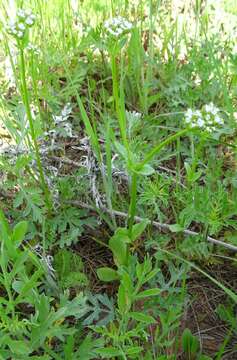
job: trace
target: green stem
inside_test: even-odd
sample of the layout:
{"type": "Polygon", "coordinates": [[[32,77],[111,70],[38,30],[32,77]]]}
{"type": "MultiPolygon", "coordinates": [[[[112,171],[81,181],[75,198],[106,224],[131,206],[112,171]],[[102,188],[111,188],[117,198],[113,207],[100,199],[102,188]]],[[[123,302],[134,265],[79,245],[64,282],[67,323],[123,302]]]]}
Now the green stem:
{"type": "Polygon", "coordinates": [[[132,232],[132,227],[133,227],[136,210],[137,189],[137,176],[138,176],[134,171],[132,174],[131,184],[130,195],[130,201],[129,212],[128,223],[129,235],[131,238],[132,232]]]}
{"type": "Polygon", "coordinates": [[[129,147],[126,135],[126,120],[124,119],[124,115],[121,108],[119,92],[118,77],[117,66],[116,61],[116,57],[113,53],[111,56],[112,73],[113,87],[113,94],[115,106],[115,108],[117,115],[119,123],[120,131],[123,143],[129,154],[129,147]]]}
{"type": "Polygon", "coordinates": [[[181,172],[181,146],[180,137],[178,137],[177,140],[177,162],[176,166],[177,174],[176,176],[177,180],[176,185],[176,189],[178,190],[180,186],[181,172]]]}
{"type": "Polygon", "coordinates": [[[33,142],[36,158],[37,167],[38,167],[41,184],[42,187],[44,192],[45,198],[45,203],[50,213],[52,209],[49,190],[45,179],[45,178],[42,165],[41,162],[38,144],[36,138],[36,137],[33,120],[31,113],[29,98],[26,81],[26,71],[25,66],[24,51],[22,47],[20,47],[20,55],[21,71],[21,75],[22,85],[21,83],[22,91],[22,95],[30,128],[31,137],[33,142]]]}
{"type": "MultiPolygon", "coordinates": [[[[170,136],[165,140],[158,145],[152,150],[150,152],[143,161],[139,164],[135,166],[135,170],[139,172],[145,164],[147,164],[156,154],[160,152],[161,149],[170,143],[178,139],[183,135],[190,131],[196,131],[193,129],[185,129],[180,131],[175,134],[170,136]]],[[[128,224],[129,232],[129,236],[133,235],[132,234],[132,229],[134,221],[136,210],[137,187],[137,179],[138,173],[134,171],[133,170],[132,177],[131,186],[131,190],[129,212],[128,224]]]]}
{"type": "Polygon", "coordinates": [[[155,147],[154,148],[154,149],[150,151],[143,161],[139,164],[137,165],[136,170],[141,170],[143,167],[145,165],[152,160],[155,155],[160,152],[161,149],[175,140],[185,134],[191,131],[196,131],[193,129],[187,128],[185,129],[180,131],[175,134],[170,136],[165,140],[155,147]]]}
{"type": "MultiPolygon", "coordinates": [[[[119,93],[118,74],[116,61],[116,57],[114,53],[112,53],[111,56],[112,75],[113,85],[113,93],[115,108],[117,114],[120,130],[120,132],[123,144],[127,151],[128,157],[128,164],[131,164],[130,149],[126,133],[126,125],[125,104],[123,88],[120,86],[120,95],[119,93]]],[[[130,192],[130,203],[128,215],[128,221],[129,235],[132,236],[132,229],[134,221],[136,210],[137,184],[137,174],[133,171],[132,176],[130,192]]]]}

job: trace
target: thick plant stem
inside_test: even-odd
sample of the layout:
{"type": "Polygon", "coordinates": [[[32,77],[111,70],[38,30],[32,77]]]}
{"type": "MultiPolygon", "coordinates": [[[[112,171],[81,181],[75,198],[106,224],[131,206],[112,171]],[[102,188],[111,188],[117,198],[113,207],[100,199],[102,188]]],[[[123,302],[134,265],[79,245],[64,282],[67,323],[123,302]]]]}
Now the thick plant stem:
{"type": "Polygon", "coordinates": [[[186,129],[180,131],[175,134],[170,136],[165,140],[151,150],[145,158],[145,159],[138,164],[137,169],[138,170],[142,169],[143,166],[153,159],[153,157],[159,153],[163,147],[164,147],[183,135],[191,131],[195,131],[194,129],[190,129],[186,128],[186,129]]]}
{"type": "Polygon", "coordinates": [[[115,106],[115,108],[117,115],[119,123],[120,131],[123,144],[129,153],[129,147],[126,135],[126,122],[123,116],[123,114],[121,110],[120,102],[119,89],[118,78],[118,74],[116,61],[116,57],[113,53],[111,57],[111,58],[113,87],[113,94],[115,106]]]}
{"type": "MultiPolygon", "coordinates": [[[[128,157],[128,161],[130,164],[130,149],[126,133],[126,122],[124,104],[124,95],[122,90],[119,95],[118,74],[116,61],[116,57],[113,53],[111,56],[112,73],[113,87],[113,93],[115,108],[117,114],[120,130],[120,132],[124,147],[126,148],[128,157]]],[[[128,221],[129,234],[132,235],[132,226],[133,226],[136,209],[137,179],[137,174],[132,172],[132,177],[130,194],[130,201],[128,221]]]]}
{"type": "Polygon", "coordinates": [[[52,208],[51,202],[50,199],[50,194],[45,178],[42,165],[41,162],[38,144],[36,138],[34,127],[33,119],[31,113],[29,98],[26,81],[26,74],[25,65],[24,52],[23,48],[20,48],[20,54],[21,74],[21,78],[22,82],[21,85],[22,95],[26,111],[26,113],[29,123],[31,136],[33,143],[34,148],[36,157],[36,161],[39,172],[40,179],[42,188],[44,192],[45,198],[45,203],[47,207],[49,212],[51,212],[52,208]]]}
{"type": "MultiPolygon", "coordinates": [[[[134,222],[136,210],[137,185],[137,178],[138,174],[137,173],[133,171],[132,176],[131,187],[131,191],[129,211],[129,217],[128,222],[129,234],[131,237],[132,233],[132,227],[134,222]]],[[[152,150],[148,154],[145,159],[136,166],[136,170],[141,170],[143,166],[147,164],[152,158],[160,152],[162,148],[174,141],[181,136],[185,134],[190,130],[188,129],[184,129],[175,134],[170,136],[165,140],[158,145],[152,150]]]]}
{"type": "Polygon", "coordinates": [[[134,222],[136,212],[136,208],[137,190],[137,175],[134,171],[132,174],[131,184],[130,197],[129,215],[128,218],[128,223],[129,235],[131,238],[132,233],[132,229],[134,222]]]}

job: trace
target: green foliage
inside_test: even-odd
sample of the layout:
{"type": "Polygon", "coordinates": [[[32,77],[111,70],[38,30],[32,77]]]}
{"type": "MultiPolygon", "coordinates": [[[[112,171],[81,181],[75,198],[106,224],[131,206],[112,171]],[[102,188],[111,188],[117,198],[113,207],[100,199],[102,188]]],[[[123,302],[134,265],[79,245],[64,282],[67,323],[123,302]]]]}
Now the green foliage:
{"type": "Polygon", "coordinates": [[[84,268],[82,260],[80,256],[70,250],[60,249],[54,256],[54,267],[56,271],[59,281],[60,286],[64,289],[67,289],[71,287],[79,290],[89,285],[89,280],[84,272],[84,268]]]}
{"type": "MultiPolygon", "coordinates": [[[[174,360],[180,356],[180,345],[186,359],[209,359],[199,349],[198,339],[186,328],[182,335],[184,313],[193,296],[188,291],[187,279],[197,270],[233,301],[228,305],[220,305],[216,311],[228,328],[218,352],[212,356],[221,359],[236,329],[235,318],[236,288],[218,272],[214,277],[205,269],[206,263],[235,266],[224,243],[236,245],[236,198],[237,192],[236,169],[236,145],[237,61],[235,40],[236,10],[233,1],[132,1],[124,0],[27,2],[27,6],[36,14],[34,28],[21,26],[10,36],[4,21],[13,20],[14,9],[10,9],[8,0],[2,0],[0,7],[0,26],[2,33],[0,51],[0,179],[0,198],[6,217],[0,212],[0,359],[117,359],[174,360]],[[214,133],[208,133],[202,126],[195,128],[184,121],[188,110],[201,109],[212,102],[219,108],[217,118],[225,123],[214,133]],[[118,35],[105,27],[104,21],[115,16],[124,16],[132,26],[118,35]],[[88,251],[83,261],[78,254],[88,241],[88,251]],[[210,244],[208,235],[218,239],[223,248],[210,244]],[[90,269],[90,282],[85,269],[90,269]],[[70,112],[64,109],[69,102],[70,112]]],[[[196,112],[197,121],[201,124],[200,114],[196,112]]],[[[119,28],[119,18],[113,22],[119,28]]],[[[11,21],[11,30],[17,27],[11,21]]]]}
{"type": "Polygon", "coordinates": [[[199,343],[198,339],[194,336],[192,334],[190,330],[186,328],[183,333],[182,336],[182,348],[186,355],[189,360],[194,359],[195,359],[199,349],[199,343]]]}
{"type": "Polygon", "coordinates": [[[88,216],[88,210],[79,209],[72,207],[65,207],[51,220],[49,222],[50,230],[55,234],[55,238],[58,234],[59,238],[58,243],[61,248],[65,246],[69,246],[74,243],[78,242],[78,237],[82,235],[86,227],[94,228],[96,225],[95,218],[88,216]]]}
{"type": "Polygon", "coordinates": [[[191,259],[201,260],[204,259],[208,260],[211,256],[211,251],[212,245],[207,242],[205,238],[204,240],[203,238],[198,236],[194,237],[187,236],[184,239],[178,246],[178,249],[184,254],[186,258],[191,259]]]}
{"type": "Polygon", "coordinates": [[[113,321],[115,317],[114,306],[113,300],[109,298],[106,294],[101,294],[95,295],[89,294],[87,298],[89,316],[86,317],[83,322],[84,325],[90,325],[95,324],[98,326],[104,326],[108,324],[113,321]]]}
{"type": "Polygon", "coordinates": [[[79,319],[85,315],[88,311],[86,300],[82,293],[78,294],[73,300],[68,300],[68,294],[61,294],[59,303],[56,309],[51,303],[53,299],[40,292],[40,286],[44,279],[45,274],[44,269],[35,254],[22,244],[27,230],[27,223],[23,221],[19,223],[11,230],[2,212],[0,212],[0,225],[1,247],[0,265],[1,269],[0,284],[3,292],[7,296],[1,298],[0,312],[1,324],[0,330],[1,334],[1,346],[0,355],[4,358],[17,358],[22,359],[44,347],[49,339],[55,338],[63,342],[66,336],[75,333],[75,329],[70,329],[64,319],[70,317],[75,317],[75,319],[79,319]],[[30,273],[29,271],[29,261],[32,264],[30,273]],[[17,312],[22,308],[21,315],[17,312]]]}

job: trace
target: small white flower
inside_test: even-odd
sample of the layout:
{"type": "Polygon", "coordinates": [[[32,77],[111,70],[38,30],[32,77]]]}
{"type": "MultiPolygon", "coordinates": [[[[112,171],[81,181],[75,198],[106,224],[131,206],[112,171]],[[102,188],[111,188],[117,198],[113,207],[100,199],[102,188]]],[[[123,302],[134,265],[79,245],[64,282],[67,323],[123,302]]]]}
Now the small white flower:
{"type": "Polygon", "coordinates": [[[17,12],[17,16],[21,18],[25,18],[26,16],[26,14],[24,10],[23,9],[19,9],[17,12]]]}
{"type": "Polygon", "coordinates": [[[189,123],[187,124],[191,123],[193,115],[193,113],[192,109],[189,108],[185,113],[185,119],[186,123],[189,123]]]}
{"type": "Polygon", "coordinates": [[[219,110],[211,101],[211,103],[204,106],[204,110],[208,113],[209,113],[215,116],[219,111],[219,110]]]}
{"type": "Polygon", "coordinates": [[[104,26],[107,32],[111,35],[118,37],[124,33],[125,32],[131,30],[132,26],[132,23],[125,19],[120,16],[114,18],[106,20],[104,23],[104,26]]]}
{"type": "Polygon", "coordinates": [[[112,30],[113,29],[108,29],[109,33],[112,35],[116,36],[117,38],[118,34],[117,32],[112,30]]]}
{"type": "Polygon", "coordinates": [[[211,113],[214,106],[214,105],[211,101],[211,103],[205,105],[204,108],[206,112],[210,112],[211,113]]]}
{"type": "Polygon", "coordinates": [[[27,16],[31,16],[32,15],[32,11],[30,9],[26,9],[25,12],[25,13],[27,16]]]}
{"type": "Polygon", "coordinates": [[[186,117],[191,118],[193,116],[193,112],[191,108],[190,108],[186,111],[185,115],[186,117]]]}
{"type": "Polygon", "coordinates": [[[218,116],[215,117],[215,122],[220,125],[223,125],[224,123],[223,119],[222,119],[218,116]]]}
{"type": "Polygon", "coordinates": [[[32,18],[31,17],[27,17],[26,21],[25,21],[28,26],[29,24],[29,26],[33,25],[34,22],[32,18]]]}
{"type": "Polygon", "coordinates": [[[198,118],[202,117],[201,111],[200,110],[196,110],[196,112],[195,110],[193,114],[198,117],[200,117],[198,118]]]}
{"type": "Polygon", "coordinates": [[[24,34],[23,33],[22,31],[18,31],[17,33],[17,37],[20,38],[22,38],[24,34]]]}
{"type": "Polygon", "coordinates": [[[19,29],[21,30],[25,30],[25,25],[23,23],[19,23],[18,26],[19,29]]]}
{"type": "Polygon", "coordinates": [[[197,124],[199,127],[203,127],[205,124],[204,120],[202,118],[198,118],[197,123],[197,124]]]}
{"type": "Polygon", "coordinates": [[[218,114],[219,110],[219,109],[214,107],[212,110],[212,113],[214,116],[218,114]]]}
{"type": "Polygon", "coordinates": [[[20,39],[23,38],[24,34],[24,30],[25,31],[27,27],[29,27],[34,24],[34,22],[36,18],[32,13],[30,10],[26,10],[20,9],[17,11],[17,15],[15,20],[11,19],[7,28],[8,33],[17,37],[20,39]]]}
{"type": "Polygon", "coordinates": [[[15,27],[16,24],[15,20],[11,19],[10,19],[8,23],[8,26],[11,27],[15,27]]]}

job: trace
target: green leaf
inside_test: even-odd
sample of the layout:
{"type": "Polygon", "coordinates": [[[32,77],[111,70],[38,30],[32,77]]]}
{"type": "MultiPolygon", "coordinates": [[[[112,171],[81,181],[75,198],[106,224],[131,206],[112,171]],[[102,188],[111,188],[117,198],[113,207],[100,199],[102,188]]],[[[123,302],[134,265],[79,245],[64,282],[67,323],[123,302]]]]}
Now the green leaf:
{"type": "Polygon", "coordinates": [[[102,161],[101,160],[101,155],[99,143],[97,134],[94,130],[91,124],[87,114],[85,108],[79,95],[77,93],[77,102],[80,109],[82,119],[84,123],[86,130],[88,136],[89,136],[92,146],[97,158],[98,162],[102,161]]]}
{"type": "Polygon", "coordinates": [[[127,293],[129,297],[131,297],[133,293],[133,284],[132,279],[129,273],[123,268],[121,269],[119,269],[118,272],[120,276],[120,281],[122,285],[123,285],[126,290],[127,293]]]}
{"type": "Polygon", "coordinates": [[[95,350],[95,354],[96,353],[103,357],[101,358],[107,358],[105,359],[117,356],[121,356],[122,354],[121,350],[116,349],[118,348],[112,347],[107,347],[107,348],[95,350]]]}
{"type": "Polygon", "coordinates": [[[144,220],[137,224],[133,225],[132,230],[132,236],[131,234],[132,241],[134,241],[141,236],[141,235],[144,231],[149,222],[149,220],[145,219],[144,220]]]}
{"type": "Polygon", "coordinates": [[[130,347],[126,347],[124,350],[127,356],[128,355],[132,355],[140,353],[142,350],[143,352],[143,347],[137,346],[128,346],[130,347]]]}
{"type": "Polygon", "coordinates": [[[161,269],[157,268],[155,269],[154,269],[146,275],[145,280],[145,282],[147,282],[151,280],[160,270],[161,269]]]}
{"type": "Polygon", "coordinates": [[[156,323],[156,321],[152,316],[144,314],[140,312],[130,312],[129,314],[131,318],[137,321],[149,324],[156,323]]]}
{"type": "Polygon", "coordinates": [[[169,228],[171,232],[182,232],[184,230],[182,226],[179,224],[171,224],[173,225],[169,225],[169,228]]]}
{"type": "Polygon", "coordinates": [[[22,355],[26,355],[30,353],[31,351],[30,347],[26,343],[25,341],[11,340],[8,343],[8,345],[10,348],[13,354],[22,355]]]}
{"type": "Polygon", "coordinates": [[[118,291],[118,305],[119,311],[121,314],[122,315],[128,312],[131,306],[131,300],[128,295],[124,286],[122,285],[120,285],[118,291]]]}
{"type": "Polygon", "coordinates": [[[97,270],[97,274],[98,278],[102,281],[108,282],[112,281],[120,279],[119,278],[119,277],[116,270],[113,269],[108,267],[102,267],[98,269],[97,270]]]}
{"type": "Polygon", "coordinates": [[[197,266],[193,263],[178,255],[166,250],[159,248],[159,252],[160,251],[175,258],[180,260],[187,264],[202,274],[214,283],[220,288],[236,303],[237,303],[237,296],[235,292],[225,286],[220,282],[211,276],[206,272],[197,266]]]}
{"type": "Polygon", "coordinates": [[[13,201],[13,205],[14,209],[18,208],[19,206],[23,204],[24,200],[24,197],[22,191],[19,191],[16,195],[13,201]]]}
{"type": "Polygon", "coordinates": [[[188,355],[191,354],[196,354],[198,351],[199,347],[199,343],[198,339],[194,336],[192,335],[191,331],[187,328],[186,328],[183,333],[182,336],[182,345],[183,351],[187,353],[188,355]]]}
{"type": "Polygon", "coordinates": [[[160,294],[161,290],[157,288],[154,288],[150,289],[143,291],[136,295],[136,299],[140,299],[149,297],[154,296],[156,296],[160,294]]]}
{"type": "Polygon", "coordinates": [[[92,294],[88,294],[87,297],[87,303],[89,306],[89,317],[88,315],[84,321],[83,319],[83,325],[86,326],[91,325],[96,323],[96,326],[105,326],[113,321],[115,316],[114,311],[114,305],[113,300],[109,298],[106,294],[96,294],[98,295],[92,294]]]}
{"type": "Polygon", "coordinates": [[[15,304],[17,304],[19,303],[27,296],[30,291],[30,293],[32,292],[34,288],[38,286],[38,281],[42,276],[43,272],[44,273],[42,269],[40,267],[40,269],[33,273],[33,274],[24,285],[25,286],[22,286],[20,294],[19,294],[15,300],[15,304]]]}
{"type": "Polygon", "coordinates": [[[13,242],[12,243],[11,234],[11,230],[6,218],[3,212],[0,209],[0,242],[1,240],[4,244],[6,248],[8,254],[11,259],[15,259],[17,256],[17,252],[13,242]]]}
{"type": "Polygon", "coordinates": [[[2,211],[1,209],[0,211],[0,230],[2,234],[2,236],[4,239],[8,238],[8,235],[9,237],[11,230],[10,232],[10,228],[3,212],[2,211]]]}
{"type": "Polygon", "coordinates": [[[74,360],[72,359],[88,360],[95,359],[95,355],[94,351],[98,348],[104,347],[103,346],[103,339],[96,339],[90,334],[89,333],[80,345],[75,355],[77,355],[76,356],[72,358],[72,353],[74,352],[68,352],[68,358],[64,360],[74,360]]]}
{"type": "Polygon", "coordinates": [[[136,167],[132,170],[136,173],[140,175],[147,176],[151,175],[156,171],[148,164],[146,164],[141,167],[142,168],[136,169],[136,167]]]}
{"type": "Polygon", "coordinates": [[[121,144],[119,142],[115,141],[114,144],[117,151],[126,161],[128,158],[128,156],[126,148],[121,144]]]}
{"type": "Polygon", "coordinates": [[[16,248],[17,247],[21,244],[24,239],[28,226],[28,223],[26,221],[22,221],[15,225],[15,226],[13,230],[12,239],[15,244],[16,248]]]}
{"type": "Polygon", "coordinates": [[[109,241],[109,246],[113,254],[116,265],[120,266],[121,265],[126,265],[127,263],[128,254],[127,253],[127,246],[126,242],[130,241],[129,240],[128,236],[124,236],[124,235],[117,231],[114,235],[109,241]]]}

